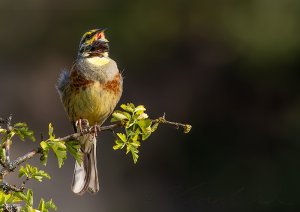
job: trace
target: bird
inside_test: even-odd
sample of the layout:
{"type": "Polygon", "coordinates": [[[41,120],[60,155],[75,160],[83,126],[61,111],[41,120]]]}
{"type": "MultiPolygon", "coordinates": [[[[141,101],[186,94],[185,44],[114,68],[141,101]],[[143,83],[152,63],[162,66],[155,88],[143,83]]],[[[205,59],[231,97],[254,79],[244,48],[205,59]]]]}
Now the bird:
{"type": "MultiPolygon", "coordinates": [[[[121,97],[123,89],[123,79],[116,62],[109,57],[109,42],[105,35],[106,28],[99,28],[90,30],[83,34],[80,43],[76,60],[71,68],[62,72],[58,80],[56,87],[65,110],[69,119],[73,125],[75,132],[81,132],[81,120],[87,120],[90,126],[102,125],[105,120],[110,116],[121,97]]],[[[91,134],[85,134],[78,139],[81,146],[80,150],[83,154],[82,163],[76,161],[71,188],[75,194],[81,195],[88,191],[91,193],[97,193],[99,190],[99,184],[97,167],[96,146],[96,136],[91,134]]]]}

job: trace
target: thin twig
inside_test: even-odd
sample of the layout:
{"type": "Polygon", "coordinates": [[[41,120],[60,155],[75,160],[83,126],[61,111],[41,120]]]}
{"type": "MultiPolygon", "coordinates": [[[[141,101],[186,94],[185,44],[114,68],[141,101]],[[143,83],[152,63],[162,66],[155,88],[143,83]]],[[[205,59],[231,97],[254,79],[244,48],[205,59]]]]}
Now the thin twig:
{"type": "Polygon", "coordinates": [[[11,140],[9,139],[8,138],[5,142],[5,155],[6,155],[5,159],[5,163],[8,164],[10,163],[10,152],[11,140]]]}
{"type": "MultiPolygon", "coordinates": [[[[39,147],[29,152],[24,155],[19,157],[15,160],[13,162],[5,163],[4,164],[2,160],[0,163],[3,167],[0,171],[0,179],[12,172],[21,164],[37,155],[37,154],[42,152],[42,149],[39,147]]],[[[111,131],[119,127],[124,126],[124,123],[120,122],[118,123],[106,126],[102,126],[98,125],[91,127],[82,130],[82,132],[71,134],[64,137],[58,138],[57,139],[58,141],[62,141],[67,142],[77,140],[81,136],[87,134],[95,133],[95,128],[96,128],[98,132],[103,131],[111,131]]],[[[165,115],[163,115],[163,116],[156,119],[152,120],[153,123],[162,124],[166,124],[175,126],[177,128],[182,127],[184,131],[184,133],[188,133],[191,129],[191,125],[174,122],[168,121],[165,119],[165,115]]],[[[6,123],[10,123],[11,118],[10,120],[9,118],[6,123]]],[[[2,119],[0,119],[0,123],[2,119]]]]}
{"type": "Polygon", "coordinates": [[[7,165],[5,162],[4,163],[1,157],[0,159],[0,164],[2,167],[6,167],[7,165]]]}
{"type": "Polygon", "coordinates": [[[26,178],[22,183],[20,187],[20,188],[25,189],[25,186],[27,182],[28,182],[30,178],[28,177],[26,177],[26,178]]]}
{"type": "MultiPolygon", "coordinates": [[[[6,165],[10,163],[10,149],[11,143],[12,143],[10,139],[7,139],[4,144],[5,151],[6,157],[5,156],[5,161],[3,164],[1,160],[1,165],[6,165]]],[[[6,126],[7,134],[9,134],[12,129],[11,123],[12,119],[12,114],[10,114],[10,116],[6,119],[0,118],[0,124],[2,124],[6,126]]]]}
{"type": "Polygon", "coordinates": [[[184,133],[189,133],[192,127],[192,126],[188,124],[184,124],[175,122],[167,121],[165,118],[165,113],[163,116],[153,120],[151,120],[155,123],[162,124],[160,123],[167,124],[175,126],[176,129],[179,129],[181,126],[183,129],[184,133]]]}
{"type": "Polygon", "coordinates": [[[116,123],[118,124],[114,124],[106,126],[102,126],[98,125],[91,127],[87,129],[83,129],[83,131],[79,133],[75,133],[64,137],[58,138],[58,140],[67,142],[76,140],[81,136],[87,134],[95,133],[95,126],[98,132],[105,131],[110,131],[123,125],[120,123],[116,123]]]}
{"type": "MultiPolygon", "coordinates": [[[[17,159],[13,161],[8,163],[6,166],[4,162],[1,170],[0,171],[0,180],[2,177],[2,179],[11,172],[12,172],[20,165],[26,161],[34,157],[36,154],[41,153],[42,149],[39,147],[27,153],[22,156],[18,157],[17,159]]],[[[60,141],[68,142],[71,141],[78,140],[79,137],[85,134],[87,134],[94,133],[95,129],[96,128],[93,127],[83,130],[83,132],[79,133],[75,133],[61,138],[57,138],[59,142],[60,141]]],[[[120,126],[122,125],[119,123],[117,124],[116,124],[105,126],[101,126],[97,125],[97,130],[100,131],[106,131],[111,130],[120,126]]]]}
{"type": "Polygon", "coordinates": [[[3,212],[20,212],[21,208],[20,204],[4,204],[3,207],[3,212]]]}
{"type": "Polygon", "coordinates": [[[2,182],[0,185],[0,187],[6,195],[7,194],[8,194],[12,192],[12,191],[15,192],[20,192],[24,190],[24,187],[19,187],[12,185],[9,184],[5,182],[2,182]]]}
{"type": "Polygon", "coordinates": [[[29,152],[24,155],[19,157],[15,160],[12,163],[12,167],[9,168],[13,171],[17,166],[18,166],[29,159],[30,159],[36,155],[37,154],[41,152],[41,148],[36,148],[38,149],[35,149],[29,152]]]}
{"type": "Polygon", "coordinates": [[[11,162],[10,162],[8,166],[4,166],[0,171],[0,180],[2,177],[2,179],[11,172],[12,172],[21,164],[29,159],[30,159],[36,155],[36,154],[40,153],[41,150],[40,147],[29,152],[24,155],[19,157],[15,160],[11,162]]]}

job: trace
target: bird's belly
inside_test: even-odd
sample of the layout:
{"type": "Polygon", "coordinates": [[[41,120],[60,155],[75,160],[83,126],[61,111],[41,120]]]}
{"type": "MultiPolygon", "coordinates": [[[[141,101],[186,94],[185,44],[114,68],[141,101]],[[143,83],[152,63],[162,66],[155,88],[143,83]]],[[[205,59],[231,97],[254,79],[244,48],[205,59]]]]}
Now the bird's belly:
{"type": "Polygon", "coordinates": [[[74,97],[70,98],[70,102],[71,116],[73,120],[83,119],[87,119],[91,125],[96,124],[102,124],[110,114],[116,105],[119,98],[116,94],[107,90],[103,89],[99,82],[96,82],[85,88],[80,88],[74,95],[74,97]]]}

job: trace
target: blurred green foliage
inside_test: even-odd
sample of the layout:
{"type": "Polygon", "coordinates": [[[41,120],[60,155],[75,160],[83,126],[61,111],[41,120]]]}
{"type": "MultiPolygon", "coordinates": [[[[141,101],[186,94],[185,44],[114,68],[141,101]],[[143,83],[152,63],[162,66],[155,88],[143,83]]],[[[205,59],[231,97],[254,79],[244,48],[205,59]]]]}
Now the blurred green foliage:
{"type": "MultiPolygon", "coordinates": [[[[56,123],[62,123],[60,130],[70,130],[53,87],[61,68],[69,68],[75,58],[80,37],[84,31],[97,27],[108,27],[107,36],[110,41],[112,58],[116,60],[125,77],[123,98],[129,101],[136,98],[153,108],[156,114],[166,111],[176,119],[186,118],[192,122],[195,129],[186,142],[174,145],[174,139],[186,139],[167,132],[160,134],[159,150],[153,158],[154,141],[143,154],[145,166],[138,166],[137,172],[142,175],[137,178],[135,173],[127,171],[130,164],[126,160],[120,163],[118,158],[108,158],[120,172],[117,177],[111,172],[105,183],[118,186],[111,190],[114,194],[81,204],[73,202],[74,211],[88,205],[97,207],[99,202],[108,210],[118,211],[121,204],[123,211],[143,210],[186,211],[299,211],[300,182],[299,159],[300,122],[299,45],[300,0],[250,0],[246,1],[230,0],[226,1],[190,0],[139,1],[135,0],[98,1],[94,0],[64,1],[58,4],[48,1],[27,0],[19,2],[0,1],[0,23],[3,27],[0,34],[1,49],[0,53],[2,90],[11,83],[9,95],[3,95],[1,110],[25,116],[31,115],[28,122],[37,123],[36,129],[43,125],[47,115],[55,118],[56,123]],[[131,190],[133,182],[141,185],[131,190]],[[43,111],[43,116],[35,111],[43,111]]],[[[64,197],[72,202],[73,196],[65,192],[64,197]]],[[[103,149],[111,147],[103,144],[103,149]]]]}

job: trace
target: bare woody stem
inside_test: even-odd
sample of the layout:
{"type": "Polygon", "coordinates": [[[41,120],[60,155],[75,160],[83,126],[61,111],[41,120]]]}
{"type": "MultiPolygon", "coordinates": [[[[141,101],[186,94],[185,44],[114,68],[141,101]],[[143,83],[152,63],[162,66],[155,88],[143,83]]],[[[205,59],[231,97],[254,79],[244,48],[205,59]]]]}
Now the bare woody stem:
{"type": "Polygon", "coordinates": [[[176,127],[176,129],[179,129],[181,127],[183,128],[183,132],[185,133],[189,133],[192,127],[192,126],[188,124],[184,124],[175,122],[167,121],[165,118],[165,113],[163,116],[153,120],[151,121],[155,123],[162,124],[160,123],[165,124],[172,125],[176,127]]]}

